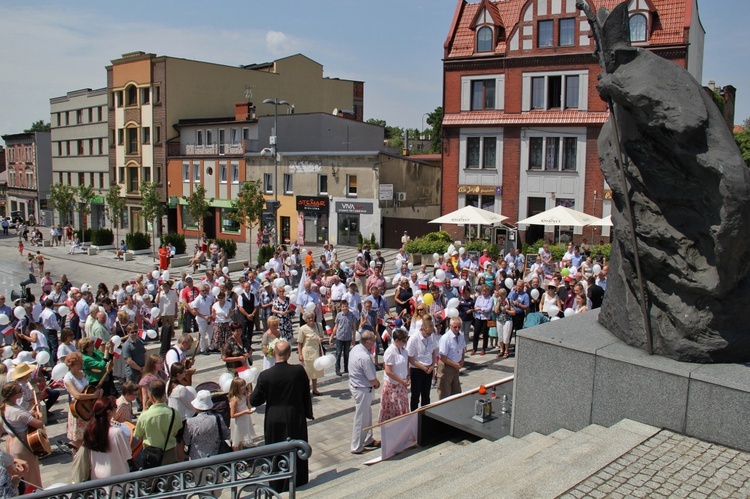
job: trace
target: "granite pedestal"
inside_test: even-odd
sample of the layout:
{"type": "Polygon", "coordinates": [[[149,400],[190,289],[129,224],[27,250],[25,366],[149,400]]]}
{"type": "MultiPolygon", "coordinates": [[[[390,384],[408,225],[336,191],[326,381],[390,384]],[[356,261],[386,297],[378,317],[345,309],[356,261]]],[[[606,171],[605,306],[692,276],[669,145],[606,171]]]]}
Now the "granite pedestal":
{"type": "Polygon", "coordinates": [[[750,411],[750,368],[740,364],[700,364],[684,363],[658,356],[649,356],[646,352],[626,345],[597,322],[598,314],[596,310],[520,331],[518,335],[511,435],[521,437],[532,432],[548,434],[562,428],[576,432],[590,424],[610,426],[625,418],[750,452],[750,436],[744,416],[750,411]]]}

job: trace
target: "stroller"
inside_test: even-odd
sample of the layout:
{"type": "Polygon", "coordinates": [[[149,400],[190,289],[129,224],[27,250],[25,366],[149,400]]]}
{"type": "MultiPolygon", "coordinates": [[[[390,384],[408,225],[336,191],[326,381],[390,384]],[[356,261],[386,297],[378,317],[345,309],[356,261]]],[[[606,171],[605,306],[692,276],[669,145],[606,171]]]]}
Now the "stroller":
{"type": "Polygon", "coordinates": [[[196,386],[196,391],[207,390],[211,393],[211,399],[214,404],[213,408],[213,412],[221,416],[228,428],[230,424],[230,411],[228,399],[228,394],[222,391],[219,384],[215,382],[205,382],[196,386]]]}

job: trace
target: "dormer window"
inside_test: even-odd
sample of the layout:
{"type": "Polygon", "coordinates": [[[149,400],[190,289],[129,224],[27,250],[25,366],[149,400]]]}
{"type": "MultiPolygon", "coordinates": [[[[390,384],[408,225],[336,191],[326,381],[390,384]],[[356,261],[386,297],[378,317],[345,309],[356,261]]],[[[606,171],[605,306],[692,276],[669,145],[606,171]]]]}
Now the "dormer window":
{"type": "Polygon", "coordinates": [[[477,30],[476,52],[491,52],[493,49],[493,29],[488,26],[483,26],[477,30]]]}
{"type": "Polygon", "coordinates": [[[636,13],[631,16],[629,21],[631,42],[647,42],[647,32],[648,20],[646,15],[642,13],[636,13]]]}

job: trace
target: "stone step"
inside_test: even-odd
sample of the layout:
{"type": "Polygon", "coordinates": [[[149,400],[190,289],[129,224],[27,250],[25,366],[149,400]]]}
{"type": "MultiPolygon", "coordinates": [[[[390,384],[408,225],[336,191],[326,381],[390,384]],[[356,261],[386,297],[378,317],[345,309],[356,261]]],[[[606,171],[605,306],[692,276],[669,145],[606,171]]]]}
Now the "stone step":
{"type": "Polygon", "coordinates": [[[317,474],[322,480],[315,479],[307,486],[301,490],[300,495],[304,490],[304,497],[331,497],[326,494],[341,492],[350,493],[360,489],[363,481],[369,480],[368,476],[381,476],[392,472],[407,473],[417,469],[434,460],[459,451],[469,446],[470,442],[455,443],[450,440],[428,448],[417,448],[409,449],[394,457],[371,466],[364,466],[362,462],[373,458],[369,455],[352,456],[357,460],[349,462],[351,466],[339,464],[330,469],[324,470],[317,474]],[[356,470],[356,483],[352,483],[350,473],[352,469],[356,470]],[[330,474],[333,470],[336,474],[330,474]]]}
{"type": "Polygon", "coordinates": [[[523,452],[517,453],[509,459],[494,459],[482,470],[482,474],[469,474],[456,481],[446,480],[442,483],[433,484],[440,487],[442,492],[447,494],[458,493],[469,496],[475,494],[509,497],[554,497],[562,493],[638,445],[658,432],[658,428],[653,428],[649,431],[641,427],[637,432],[631,431],[624,425],[620,427],[605,428],[593,426],[581,430],[534,454],[521,459],[523,452]],[[481,476],[491,476],[495,478],[490,482],[476,480],[481,476]],[[517,478],[524,477],[523,481],[517,478]]]}

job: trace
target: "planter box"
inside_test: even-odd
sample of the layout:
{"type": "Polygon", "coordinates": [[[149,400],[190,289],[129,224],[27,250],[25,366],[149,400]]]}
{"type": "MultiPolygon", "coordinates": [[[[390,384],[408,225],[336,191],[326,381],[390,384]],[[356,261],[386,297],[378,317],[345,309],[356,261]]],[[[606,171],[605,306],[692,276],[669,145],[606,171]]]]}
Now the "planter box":
{"type": "Polygon", "coordinates": [[[116,246],[112,245],[99,245],[101,246],[95,245],[91,245],[91,247],[96,249],[100,251],[111,250],[117,249],[116,248],[116,246]]]}
{"type": "Polygon", "coordinates": [[[153,252],[152,251],[149,247],[148,249],[138,250],[127,250],[127,253],[134,255],[149,255],[153,252]]]}

